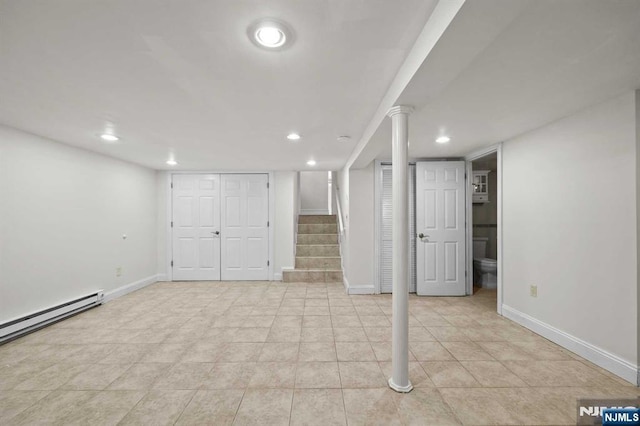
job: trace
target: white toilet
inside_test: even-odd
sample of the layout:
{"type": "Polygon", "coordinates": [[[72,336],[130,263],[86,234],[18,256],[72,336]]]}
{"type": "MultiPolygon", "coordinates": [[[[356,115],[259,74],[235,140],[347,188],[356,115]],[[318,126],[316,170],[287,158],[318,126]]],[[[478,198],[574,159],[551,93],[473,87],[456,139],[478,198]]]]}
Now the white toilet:
{"type": "Polygon", "coordinates": [[[497,285],[497,261],[486,257],[486,251],[488,238],[484,237],[473,237],[473,254],[474,260],[473,265],[475,282],[480,284],[482,288],[496,289],[497,285]]]}

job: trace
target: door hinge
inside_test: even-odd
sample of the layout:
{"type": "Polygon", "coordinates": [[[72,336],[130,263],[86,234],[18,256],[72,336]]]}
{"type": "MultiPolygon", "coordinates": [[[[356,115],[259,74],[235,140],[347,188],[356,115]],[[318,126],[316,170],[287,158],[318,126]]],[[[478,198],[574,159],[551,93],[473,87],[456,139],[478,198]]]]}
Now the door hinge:
{"type": "Polygon", "coordinates": [[[267,222],[267,227],[271,226],[270,225],[270,223],[268,220],[267,222]]]}
{"type": "Polygon", "coordinates": [[[173,229],[174,224],[173,226],[173,221],[171,221],[171,226],[173,229]]]}
{"type": "Polygon", "coordinates": [[[268,267],[270,265],[270,261],[268,259],[267,264],[268,267]]]}
{"type": "Polygon", "coordinates": [[[171,263],[171,267],[173,267],[174,263],[172,259],[171,263]]]}
{"type": "Polygon", "coordinates": [[[171,189],[173,189],[173,183],[172,181],[170,185],[171,189]]]}
{"type": "Polygon", "coordinates": [[[267,184],[267,188],[271,187],[268,185],[270,185],[268,181],[267,184]]]}

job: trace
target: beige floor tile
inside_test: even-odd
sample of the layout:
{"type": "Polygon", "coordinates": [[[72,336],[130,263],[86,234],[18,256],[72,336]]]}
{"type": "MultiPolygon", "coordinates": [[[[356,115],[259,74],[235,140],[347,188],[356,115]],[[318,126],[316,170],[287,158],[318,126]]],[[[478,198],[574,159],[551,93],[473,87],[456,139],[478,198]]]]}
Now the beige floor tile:
{"type": "Polygon", "coordinates": [[[232,334],[228,340],[230,342],[256,343],[260,343],[265,342],[269,333],[270,329],[269,327],[256,327],[254,328],[240,328],[232,334]]]}
{"type": "Polygon", "coordinates": [[[131,367],[131,364],[106,364],[99,367],[101,368],[89,368],[79,373],[61,386],[60,389],[71,390],[101,390],[107,387],[131,367]]]}
{"type": "Polygon", "coordinates": [[[329,307],[315,306],[305,306],[304,311],[304,315],[305,317],[310,316],[329,316],[330,312],[329,307]]]}
{"type": "Polygon", "coordinates": [[[338,361],[375,361],[376,359],[375,355],[369,342],[340,342],[336,341],[336,348],[338,361]]]}
{"type": "Polygon", "coordinates": [[[449,406],[443,399],[437,389],[423,388],[417,388],[409,393],[404,394],[398,393],[394,395],[394,400],[398,408],[398,411],[404,424],[414,424],[437,425],[441,426],[450,425],[458,425],[462,424],[449,406]]]}
{"type": "Polygon", "coordinates": [[[233,425],[288,425],[289,423],[293,396],[293,390],[287,389],[248,389],[245,393],[235,418],[233,425]]]}
{"type": "Polygon", "coordinates": [[[216,363],[203,381],[202,386],[203,389],[243,389],[247,387],[255,371],[257,363],[253,362],[245,363],[216,363]]]}
{"type": "Polygon", "coordinates": [[[38,362],[30,362],[26,360],[15,365],[11,365],[11,364],[0,367],[0,390],[5,390],[14,388],[17,385],[25,381],[38,375],[45,370],[51,367],[53,363],[44,361],[38,362]]]}
{"type": "Polygon", "coordinates": [[[171,363],[179,361],[188,348],[188,345],[177,343],[165,343],[157,345],[144,355],[142,357],[138,362],[147,363],[171,363]]]}
{"type": "Polygon", "coordinates": [[[301,342],[333,342],[335,341],[333,329],[328,327],[326,328],[303,328],[301,332],[301,342]]]}
{"type": "Polygon", "coordinates": [[[640,390],[612,374],[495,313],[495,291],[480,290],[472,297],[462,298],[410,296],[409,334],[410,348],[409,377],[415,389],[405,396],[388,389],[387,380],[391,374],[391,295],[346,295],[342,283],[220,282],[175,282],[155,284],[0,347],[0,423],[17,424],[101,424],[174,424],[231,424],[307,424],[345,424],[392,424],[530,424],[551,425],[575,423],[576,399],[638,397],[640,390]]]}
{"type": "Polygon", "coordinates": [[[119,390],[121,391],[108,391],[100,392],[91,399],[78,407],[65,418],[64,423],[68,425],[117,425],[133,408],[145,395],[146,391],[119,390]]]}
{"type": "Polygon", "coordinates": [[[295,385],[296,388],[341,388],[341,383],[340,376],[337,362],[298,362],[297,367],[295,385]]]}
{"type": "Polygon", "coordinates": [[[263,343],[228,343],[225,348],[217,359],[220,362],[244,362],[257,361],[265,344],[263,343]]]}
{"type": "Polygon", "coordinates": [[[254,373],[248,385],[251,388],[287,388],[291,389],[294,387],[296,372],[296,362],[260,362],[255,365],[254,373]]]}
{"type": "Polygon", "coordinates": [[[202,362],[216,362],[225,352],[230,343],[222,342],[211,342],[207,341],[205,342],[200,342],[190,345],[179,360],[181,362],[191,362],[195,363],[202,362]]]}
{"type": "Polygon", "coordinates": [[[372,315],[374,316],[366,315],[360,315],[359,318],[361,323],[363,327],[391,327],[391,322],[387,317],[383,315],[372,315]]]}
{"type": "Polygon", "coordinates": [[[301,362],[324,361],[337,361],[336,351],[334,342],[313,342],[309,343],[300,343],[300,350],[298,360],[301,362]]]}
{"type": "Polygon", "coordinates": [[[170,370],[173,364],[163,363],[137,363],[134,364],[114,381],[109,386],[107,389],[112,390],[146,390],[151,389],[156,380],[163,375],[166,375],[170,370]]]}
{"type": "Polygon", "coordinates": [[[331,317],[327,315],[311,315],[305,314],[302,321],[302,328],[325,328],[332,327],[331,317]]]}
{"type": "Polygon", "coordinates": [[[105,364],[125,364],[137,362],[146,354],[155,348],[155,345],[151,344],[117,344],[111,352],[104,358],[98,361],[98,363],[105,364]]]}
{"type": "Polygon", "coordinates": [[[180,390],[184,390],[199,389],[203,385],[205,380],[209,373],[213,369],[214,363],[179,363],[173,365],[166,375],[161,376],[153,385],[153,389],[180,390]]]}
{"type": "Polygon", "coordinates": [[[437,339],[430,333],[428,331],[425,327],[409,327],[409,342],[420,342],[437,341],[437,339]]]}
{"type": "Polygon", "coordinates": [[[193,390],[152,390],[129,412],[119,424],[122,425],[171,425],[176,422],[196,392],[193,390]]]}
{"type": "Polygon", "coordinates": [[[526,383],[510,371],[499,362],[495,361],[460,361],[463,367],[473,375],[476,380],[485,387],[527,387],[526,383]]]}
{"type": "Polygon", "coordinates": [[[359,317],[356,315],[336,315],[332,314],[331,319],[331,325],[335,328],[363,327],[359,317]]]}
{"type": "Polygon", "coordinates": [[[302,327],[272,327],[267,338],[266,342],[299,342],[301,339],[301,333],[302,327]]]}
{"type": "Polygon", "coordinates": [[[341,425],[346,425],[346,420],[342,392],[340,389],[296,389],[294,392],[291,416],[291,425],[316,425],[320,426],[341,425]]]}
{"type": "Polygon", "coordinates": [[[499,342],[478,342],[477,344],[480,346],[494,358],[500,361],[513,360],[529,360],[534,359],[533,356],[514,345],[510,342],[503,341],[499,342]]]}
{"type": "Polygon", "coordinates": [[[330,311],[332,316],[357,316],[357,313],[354,307],[350,304],[346,306],[336,305],[331,305],[330,307],[330,311]]]}
{"type": "Polygon", "coordinates": [[[77,365],[65,364],[55,364],[36,375],[28,379],[17,385],[14,389],[19,390],[53,390],[57,389],[69,380],[81,372],[91,367],[90,365],[86,364],[77,365]]]}
{"type": "Polygon", "coordinates": [[[378,363],[376,362],[339,362],[340,377],[343,388],[378,388],[386,385],[388,379],[383,374],[378,363]]]}
{"type": "Polygon", "coordinates": [[[575,360],[567,361],[503,361],[503,364],[530,386],[564,386],[587,387],[616,387],[617,383],[606,376],[598,372],[575,360]]]}
{"type": "Polygon", "coordinates": [[[280,327],[294,327],[298,328],[302,327],[302,313],[296,315],[280,315],[276,317],[273,323],[273,326],[280,327]]]}
{"type": "Polygon", "coordinates": [[[365,332],[370,342],[391,342],[392,338],[392,327],[364,327],[365,332]]]}
{"type": "Polygon", "coordinates": [[[457,361],[431,361],[427,362],[422,362],[421,365],[429,377],[436,387],[481,387],[480,383],[457,361]]]}
{"type": "Polygon", "coordinates": [[[348,424],[361,426],[368,425],[377,425],[381,426],[392,425],[401,425],[402,423],[394,401],[394,396],[395,392],[386,386],[385,388],[363,389],[343,389],[343,397],[348,424]]]}
{"type": "Polygon", "coordinates": [[[263,362],[269,361],[278,362],[290,361],[294,362],[298,360],[298,353],[300,344],[296,342],[293,343],[283,342],[278,343],[268,342],[265,343],[259,356],[258,361],[263,362]]]}
{"type": "Polygon", "coordinates": [[[493,360],[495,359],[487,352],[483,350],[481,346],[473,342],[444,341],[440,343],[459,361],[493,360]]]}
{"type": "Polygon", "coordinates": [[[241,326],[241,327],[246,328],[271,327],[275,319],[275,315],[266,316],[264,315],[257,315],[253,316],[248,316],[241,326]]]}
{"type": "Polygon", "coordinates": [[[244,394],[244,390],[201,390],[196,393],[182,413],[176,424],[179,425],[209,425],[213,426],[224,425],[231,425],[233,421],[244,394]]]}
{"type": "Polygon", "coordinates": [[[412,353],[416,360],[421,361],[441,361],[454,360],[454,358],[448,350],[439,342],[410,342],[409,346],[412,353]]]}
{"type": "Polygon", "coordinates": [[[334,327],[333,331],[336,342],[368,342],[368,339],[365,333],[364,328],[360,327],[338,328],[334,327]]]}
{"type": "Polygon", "coordinates": [[[456,327],[450,326],[446,327],[442,326],[426,326],[427,330],[440,342],[451,341],[469,341],[468,336],[463,332],[464,328],[460,327],[456,327]]]}
{"type": "Polygon", "coordinates": [[[50,393],[36,403],[12,418],[10,424],[15,425],[56,424],[64,424],[65,420],[72,411],[98,394],[98,391],[66,391],[58,390],[50,393]]]}
{"type": "Polygon", "coordinates": [[[12,391],[6,390],[1,392],[0,393],[0,423],[6,424],[11,419],[39,401],[50,393],[50,391],[12,391]]]}

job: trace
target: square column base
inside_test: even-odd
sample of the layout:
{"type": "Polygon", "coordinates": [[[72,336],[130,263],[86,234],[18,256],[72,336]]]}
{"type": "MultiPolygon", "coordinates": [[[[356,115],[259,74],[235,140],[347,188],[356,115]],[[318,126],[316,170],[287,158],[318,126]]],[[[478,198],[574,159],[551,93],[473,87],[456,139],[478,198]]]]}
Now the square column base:
{"type": "Polygon", "coordinates": [[[389,378],[388,383],[389,387],[395,391],[401,393],[407,393],[411,391],[412,391],[413,387],[410,381],[409,381],[407,386],[400,386],[396,385],[393,381],[393,378],[389,378]]]}

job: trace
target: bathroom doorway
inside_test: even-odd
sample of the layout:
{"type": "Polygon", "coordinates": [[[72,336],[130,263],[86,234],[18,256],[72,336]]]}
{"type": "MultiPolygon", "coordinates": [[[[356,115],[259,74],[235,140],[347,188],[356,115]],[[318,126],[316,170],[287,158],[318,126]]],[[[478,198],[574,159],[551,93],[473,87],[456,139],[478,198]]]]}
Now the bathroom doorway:
{"type": "Polygon", "coordinates": [[[470,155],[465,158],[467,162],[468,191],[467,204],[467,216],[469,220],[467,228],[467,294],[474,294],[481,292],[496,292],[497,310],[501,314],[502,294],[502,267],[501,208],[502,204],[501,183],[501,143],[470,155]]]}

